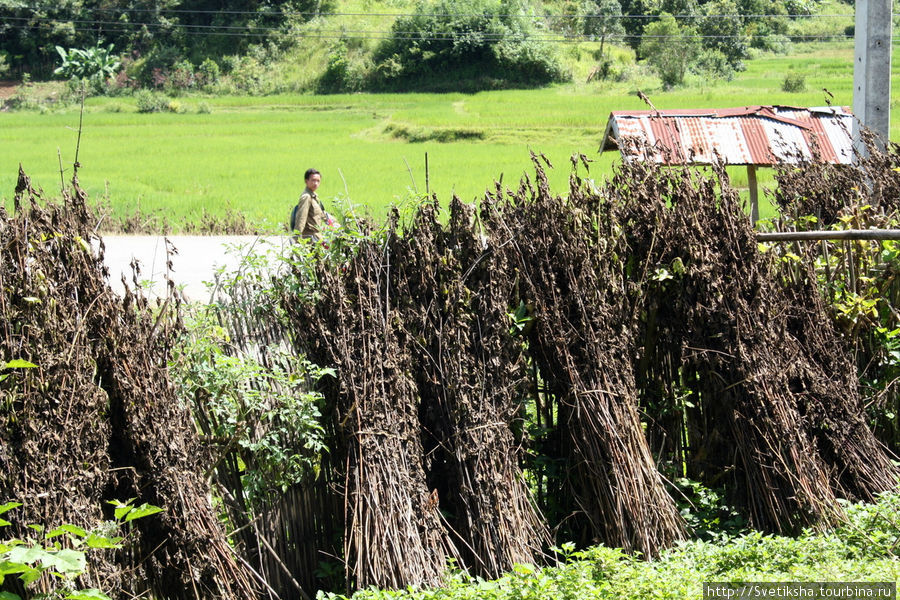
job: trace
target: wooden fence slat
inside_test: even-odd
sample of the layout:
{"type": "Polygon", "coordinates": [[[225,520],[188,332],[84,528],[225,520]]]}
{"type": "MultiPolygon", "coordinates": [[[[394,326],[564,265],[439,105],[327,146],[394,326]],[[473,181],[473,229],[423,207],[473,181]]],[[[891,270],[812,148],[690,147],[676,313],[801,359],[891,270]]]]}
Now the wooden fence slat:
{"type": "Polygon", "coordinates": [[[759,242],[774,241],[807,241],[830,240],[900,240],[900,229],[872,229],[870,230],[854,230],[832,231],[824,230],[789,232],[775,232],[757,233],[756,237],[759,242]]]}

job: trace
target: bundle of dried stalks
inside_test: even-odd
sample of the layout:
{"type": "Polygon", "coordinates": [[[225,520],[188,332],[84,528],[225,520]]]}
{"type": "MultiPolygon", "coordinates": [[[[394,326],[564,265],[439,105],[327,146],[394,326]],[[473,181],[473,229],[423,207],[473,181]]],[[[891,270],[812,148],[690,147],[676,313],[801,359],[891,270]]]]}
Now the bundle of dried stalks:
{"type": "Polygon", "coordinates": [[[347,457],[345,558],[350,586],[393,586],[438,584],[450,557],[474,573],[495,577],[520,562],[536,562],[549,542],[549,534],[531,499],[519,465],[521,440],[513,431],[521,422],[523,378],[522,343],[510,334],[508,314],[514,283],[501,256],[486,250],[469,206],[454,201],[449,229],[437,223],[437,204],[425,203],[403,237],[396,233],[396,221],[383,242],[368,239],[340,273],[324,267],[320,272],[321,300],[304,310],[289,298],[284,304],[295,325],[300,346],[317,363],[337,368],[340,384],[334,391],[335,437],[328,444],[334,455],[347,457]]]}
{"type": "Polygon", "coordinates": [[[791,164],[776,166],[775,177],[777,184],[774,193],[774,200],[781,212],[789,217],[810,216],[817,218],[813,228],[828,227],[836,222],[850,208],[864,203],[883,213],[891,214],[900,210],[900,174],[897,170],[900,165],[900,146],[893,142],[883,149],[871,131],[863,130],[860,142],[865,151],[857,155],[853,165],[837,165],[799,155],[791,164]]]}
{"type": "MultiPolygon", "coordinates": [[[[631,163],[624,166],[607,188],[608,198],[623,210],[618,220],[627,225],[628,248],[646,286],[638,307],[646,314],[643,346],[655,357],[640,374],[642,388],[652,389],[672,374],[670,365],[681,365],[680,391],[692,393],[695,407],[686,409],[683,431],[667,431],[668,439],[683,439],[689,476],[711,484],[724,484],[734,502],[745,508],[754,526],[782,531],[831,522],[840,515],[834,496],[846,491],[834,482],[849,473],[823,447],[822,413],[859,416],[855,387],[845,377],[825,371],[822,352],[841,354],[842,348],[800,341],[789,317],[794,309],[788,294],[778,286],[767,258],[758,252],[755,237],[723,170],[717,169],[714,177],[699,177],[686,170],[661,170],[651,165],[631,163]],[[664,367],[656,373],[654,364],[664,367]]],[[[848,445],[848,458],[855,457],[855,447],[876,451],[866,427],[844,426],[837,435],[848,445]]],[[[863,469],[874,480],[890,479],[889,463],[874,456],[863,469]]],[[[828,317],[820,311],[813,322],[827,331],[828,317]]]]}
{"type": "Polygon", "coordinates": [[[606,543],[652,556],[684,535],[683,522],[655,464],[642,429],[631,363],[635,353],[633,319],[630,313],[629,293],[608,222],[590,206],[590,199],[575,181],[568,201],[550,194],[542,167],[536,160],[538,189],[524,184],[501,212],[486,219],[496,234],[510,241],[504,246],[517,270],[523,299],[534,306],[535,324],[529,335],[529,349],[559,403],[559,415],[571,471],[568,477],[577,504],[588,520],[594,537],[606,543]]]}
{"type": "Polygon", "coordinates": [[[895,488],[897,483],[897,470],[893,465],[890,457],[869,426],[859,390],[857,370],[835,329],[815,283],[816,278],[811,263],[806,261],[807,277],[786,288],[790,310],[785,313],[788,329],[801,348],[801,353],[815,368],[800,372],[792,382],[798,394],[799,410],[804,414],[806,431],[816,442],[821,458],[828,469],[832,487],[839,496],[873,502],[877,494],[895,488]]]}
{"type": "Polygon", "coordinates": [[[511,335],[509,313],[516,281],[506,260],[477,230],[472,207],[453,199],[448,228],[437,223],[437,203],[424,205],[406,236],[398,240],[392,251],[397,266],[396,289],[403,307],[403,323],[414,343],[415,370],[421,401],[420,415],[425,432],[428,478],[453,531],[463,539],[459,547],[466,568],[485,577],[496,577],[520,563],[535,563],[550,540],[546,527],[536,510],[520,467],[520,441],[512,430],[522,431],[526,376],[522,341],[511,335]]]}
{"type": "Polygon", "coordinates": [[[141,295],[117,298],[107,285],[101,245],[99,255],[91,249],[92,232],[85,194],[74,180],[74,192],[65,196],[63,205],[45,204],[20,171],[13,216],[0,215],[3,242],[0,266],[1,357],[25,359],[39,366],[15,372],[0,383],[3,402],[0,496],[25,502],[23,521],[52,525],[72,523],[88,528],[98,525],[104,500],[132,498],[166,508],[164,513],[135,521],[137,538],[125,551],[104,554],[85,581],[115,594],[139,594],[148,590],[159,598],[255,597],[247,571],[237,566],[215,516],[197,461],[196,442],[189,412],[179,404],[166,375],[167,352],[176,324],[166,306],[151,308],[141,295]]]}
{"type": "Polygon", "coordinates": [[[391,282],[395,274],[390,246],[366,243],[343,273],[321,269],[321,300],[313,307],[299,306],[289,298],[284,305],[297,327],[300,343],[314,363],[335,367],[339,376],[339,390],[332,390],[336,438],[327,442],[333,454],[343,457],[345,517],[344,556],[348,586],[355,588],[371,586],[398,588],[411,584],[438,586],[446,567],[446,558],[458,556],[426,484],[417,395],[410,352],[411,342],[396,322],[399,317],[391,282]]]}
{"type": "MultiPolygon", "coordinates": [[[[871,297],[879,289],[883,305],[894,306],[898,297],[896,265],[891,264],[889,247],[880,242],[844,243],[840,249],[841,261],[831,262],[836,246],[823,242],[789,249],[803,255],[803,262],[784,261],[779,266],[787,287],[791,309],[787,313],[790,329],[808,358],[827,376],[804,382],[805,395],[815,398],[816,402],[804,403],[803,411],[808,414],[810,433],[817,441],[823,458],[829,466],[834,488],[843,495],[869,500],[879,492],[893,487],[895,475],[888,457],[868,428],[858,389],[860,385],[857,372],[875,381],[889,379],[889,358],[878,355],[885,350],[864,333],[867,328],[882,326],[892,329],[897,322],[896,312],[891,307],[884,310],[892,315],[837,332],[829,312],[835,308],[826,306],[816,286],[815,260],[825,265],[824,274],[831,294],[836,287],[871,297]]],[[[871,132],[863,131],[862,142],[866,151],[851,165],[804,163],[802,169],[782,167],[775,172],[778,185],[775,196],[777,203],[791,218],[780,219],[776,226],[824,228],[842,219],[852,228],[893,227],[900,211],[900,146],[893,144],[881,149],[871,132]]],[[[900,396],[889,381],[874,402],[893,400],[896,405],[900,396]]],[[[895,427],[888,426],[885,442],[896,444],[895,427]]]]}

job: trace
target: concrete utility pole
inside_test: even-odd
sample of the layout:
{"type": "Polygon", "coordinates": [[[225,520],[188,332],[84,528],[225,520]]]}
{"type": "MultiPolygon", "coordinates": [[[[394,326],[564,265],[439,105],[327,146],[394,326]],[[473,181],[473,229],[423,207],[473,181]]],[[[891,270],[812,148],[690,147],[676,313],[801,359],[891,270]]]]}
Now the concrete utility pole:
{"type": "Polygon", "coordinates": [[[853,131],[854,147],[861,153],[865,152],[860,143],[860,124],[879,135],[879,143],[882,148],[889,139],[890,117],[892,7],[892,0],[857,0],[855,19],[855,49],[853,111],[855,116],[853,131]]]}

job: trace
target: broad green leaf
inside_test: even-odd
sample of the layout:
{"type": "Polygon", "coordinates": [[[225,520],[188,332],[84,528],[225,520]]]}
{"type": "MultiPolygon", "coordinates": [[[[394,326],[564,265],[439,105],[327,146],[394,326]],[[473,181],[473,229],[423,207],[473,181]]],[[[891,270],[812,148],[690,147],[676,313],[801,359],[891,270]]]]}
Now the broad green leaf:
{"type": "Polygon", "coordinates": [[[21,597],[16,594],[10,592],[0,591],[0,600],[22,600],[21,597]]]}
{"type": "Polygon", "coordinates": [[[6,575],[21,573],[30,569],[30,567],[21,563],[7,560],[0,560],[0,578],[6,575]]]}
{"type": "Polygon", "coordinates": [[[91,589],[86,589],[69,593],[65,598],[72,600],[112,600],[100,590],[95,588],[89,588],[91,589]]]}
{"type": "Polygon", "coordinates": [[[12,562],[16,562],[24,564],[32,564],[45,559],[49,554],[45,549],[39,546],[18,546],[11,549],[7,554],[7,558],[12,562]]]}
{"type": "Polygon", "coordinates": [[[33,567],[29,567],[28,569],[19,575],[19,578],[25,586],[27,586],[40,578],[43,572],[42,570],[33,567]]]}
{"type": "Polygon", "coordinates": [[[10,502],[0,505],[0,514],[7,512],[15,508],[22,506],[22,503],[16,502],[10,502]]]}
{"type": "Polygon", "coordinates": [[[136,499],[131,497],[127,502],[123,502],[118,500],[107,501],[107,503],[112,505],[116,507],[114,513],[115,519],[120,520],[132,510],[131,503],[136,499]]]}
{"type": "Polygon", "coordinates": [[[83,573],[86,569],[86,558],[84,553],[74,550],[64,549],[48,555],[48,558],[43,560],[44,567],[53,568],[62,573],[71,574],[78,574],[83,573]]]}
{"type": "Polygon", "coordinates": [[[129,522],[133,520],[155,514],[163,511],[162,508],[154,506],[145,503],[140,506],[132,509],[126,517],[124,522],[129,522]]]}
{"type": "Polygon", "coordinates": [[[37,365],[27,361],[20,359],[14,359],[4,364],[4,368],[36,368],[37,365]]]}
{"type": "Polygon", "coordinates": [[[91,533],[85,540],[86,545],[90,548],[118,548],[123,538],[121,537],[112,537],[112,538],[91,533]]]}
{"type": "Polygon", "coordinates": [[[84,538],[88,536],[88,532],[83,529],[74,525],[68,524],[56,528],[48,533],[45,538],[49,539],[68,533],[80,538],[84,538]]]}

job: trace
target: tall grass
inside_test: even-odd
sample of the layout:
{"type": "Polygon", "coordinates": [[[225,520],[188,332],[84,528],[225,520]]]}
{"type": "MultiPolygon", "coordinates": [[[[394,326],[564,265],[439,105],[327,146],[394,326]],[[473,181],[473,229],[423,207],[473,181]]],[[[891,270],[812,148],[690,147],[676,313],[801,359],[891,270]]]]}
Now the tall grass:
{"type": "MultiPolygon", "coordinates": [[[[94,200],[107,196],[115,217],[157,211],[173,221],[196,221],[204,211],[220,217],[229,209],[244,212],[251,221],[281,224],[303,187],[302,172],[313,165],[324,174],[321,194],[328,205],[348,196],[360,211],[381,219],[390,205],[426,192],[425,154],[428,158],[427,189],[447,201],[454,193],[468,201],[480,196],[502,176],[504,184],[515,185],[523,174],[531,172],[529,151],[543,152],[556,166],[550,174],[552,189],[564,192],[569,172],[568,158],[579,151],[598,161],[592,173],[601,178],[618,157],[613,153],[597,154],[610,111],[647,108],[634,94],[638,88],[648,94],[658,108],[717,107],[765,104],[812,106],[852,104],[853,55],[850,42],[801,46],[790,56],[764,55],[748,62],[747,69],[730,82],[702,82],[697,78],[684,88],[663,92],[654,78],[622,82],[578,82],[541,89],[485,92],[474,94],[396,94],[235,96],[179,99],[183,114],[137,114],[131,98],[88,98],[79,154],[80,180],[94,200]],[[807,91],[795,93],[781,92],[782,79],[789,70],[806,75],[807,91]],[[411,142],[390,132],[405,128],[417,131],[425,142],[411,142]],[[454,136],[456,131],[477,132],[479,139],[454,136]],[[212,113],[197,114],[202,102],[212,113]]],[[[19,164],[51,195],[60,187],[60,154],[68,179],[74,162],[79,108],[71,106],[44,115],[33,112],[0,112],[0,197],[10,202],[19,164]]],[[[733,169],[735,186],[747,186],[744,169],[733,169]]],[[[771,185],[771,175],[762,169],[760,186],[771,185]]],[[[900,120],[892,119],[892,139],[897,139],[900,120]]]]}

